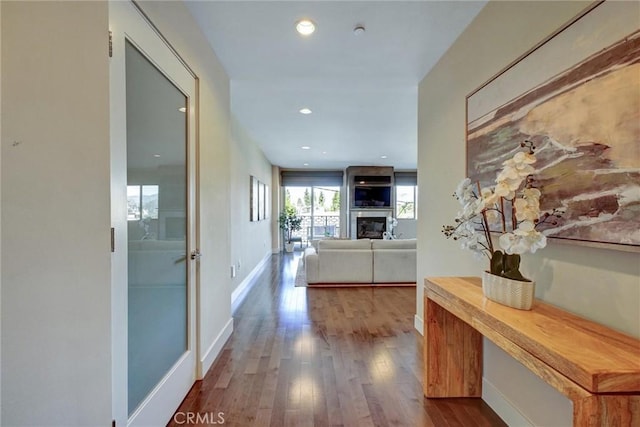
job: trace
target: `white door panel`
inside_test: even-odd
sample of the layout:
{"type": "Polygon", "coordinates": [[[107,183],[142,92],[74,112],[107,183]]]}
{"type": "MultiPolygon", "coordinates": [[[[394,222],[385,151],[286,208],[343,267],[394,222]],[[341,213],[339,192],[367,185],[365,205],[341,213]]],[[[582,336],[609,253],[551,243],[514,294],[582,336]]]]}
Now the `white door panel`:
{"type": "Polygon", "coordinates": [[[166,424],[196,379],[196,263],[189,255],[196,250],[195,186],[196,162],[196,79],[147,21],[134,4],[129,2],[109,2],[110,30],[112,34],[112,57],[110,63],[112,225],[115,231],[115,250],[112,256],[112,277],[113,415],[118,425],[145,426],[166,424]]]}

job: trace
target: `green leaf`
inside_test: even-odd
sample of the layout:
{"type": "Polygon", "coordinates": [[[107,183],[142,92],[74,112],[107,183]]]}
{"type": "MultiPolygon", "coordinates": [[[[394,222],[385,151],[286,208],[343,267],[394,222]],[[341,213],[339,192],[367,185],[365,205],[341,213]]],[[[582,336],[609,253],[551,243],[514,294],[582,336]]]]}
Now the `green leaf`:
{"type": "Polygon", "coordinates": [[[517,269],[515,270],[505,270],[503,274],[503,278],[504,277],[515,280],[522,281],[527,281],[527,279],[523,277],[521,273],[517,269]]]}
{"type": "Polygon", "coordinates": [[[501,251],[497,250],[492,254],[492,256],[490,262],[490,271],[492,274],[501,276],[503,271],[503,259],[504,255],[501,251]]]}
{"type": "Polygon", "coordinates": [[[503,258],[504,270],[507,271],[518,271],[519,269],[521,258],[519,254],[510,254],[512,255],[505,254],[503,258]]]}

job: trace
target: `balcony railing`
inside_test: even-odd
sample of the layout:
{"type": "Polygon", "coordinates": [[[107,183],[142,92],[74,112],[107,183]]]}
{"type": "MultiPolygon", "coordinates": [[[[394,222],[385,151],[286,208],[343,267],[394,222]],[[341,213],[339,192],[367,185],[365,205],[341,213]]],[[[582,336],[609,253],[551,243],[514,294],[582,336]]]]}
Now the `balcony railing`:
{"type": "Polygon", "coordinates": [[[340,215],[316,215],[312,216],[308,214],[301,214],[302,219],[301,230],[292,233],[293,237],[300,237],[304,243],[308,244],[311,240],[318,239],[322,239],[330,237],[340,237],[340,215]]]}

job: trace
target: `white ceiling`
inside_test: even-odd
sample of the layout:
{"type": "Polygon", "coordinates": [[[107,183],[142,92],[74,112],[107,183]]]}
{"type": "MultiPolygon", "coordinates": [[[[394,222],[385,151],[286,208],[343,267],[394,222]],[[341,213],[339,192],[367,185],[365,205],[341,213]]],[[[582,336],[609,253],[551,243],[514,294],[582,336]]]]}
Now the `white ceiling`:
{"type": "Polygon", "coordinates": [[[271,163],[286,168],[341,169],[351,165],[389,165],[399,169],[415,169],[417,165],[417,90],[419,82],[482,8],[487,1],[190,1],[186,3],[231,78],[231,113],[261,148],[271,163]],[[309,18],[317,24],[316,32],[305,39],[295,31],[295,23],[302,18],[309,18]],[[359,24],[366,28],[365,34],[355,35],[353,30],[359,24]],[[306,116],[297,112],[305,106],[314,112],[306,116]],[[300,146],[310,146],[311,150],[302,150],[300,146]]]}

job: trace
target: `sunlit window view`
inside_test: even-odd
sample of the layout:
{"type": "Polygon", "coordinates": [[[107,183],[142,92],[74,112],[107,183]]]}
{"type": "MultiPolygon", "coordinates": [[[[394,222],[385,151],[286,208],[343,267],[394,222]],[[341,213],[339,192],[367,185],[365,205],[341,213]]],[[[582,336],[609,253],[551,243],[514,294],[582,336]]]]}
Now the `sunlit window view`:
{"type": "Polygon", "coordinates": [[[416,207],[417,195],[416,186],[396,186],[396,217],[400,219],[416,219],[416,207]]]}
{"type": "Polygon", "coordinates": [[[127,200],[128,208],[127,219],[130,220],[153,219],[158,219],[158,205],[159,185],[127,185],[127,200]]]}
{"type": "Polygon", "coordinates": [[[340,187],[334,187],[330,186],[324,187],[319,186],[305,187],[289,186],[285,188],[285,207],[291,206],[295,209],[299,216],[303,218],[301,230],[293,233],[295,237],[300,237],[303,242],[330,237],[340,237],[340,187]]]}

